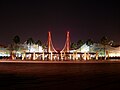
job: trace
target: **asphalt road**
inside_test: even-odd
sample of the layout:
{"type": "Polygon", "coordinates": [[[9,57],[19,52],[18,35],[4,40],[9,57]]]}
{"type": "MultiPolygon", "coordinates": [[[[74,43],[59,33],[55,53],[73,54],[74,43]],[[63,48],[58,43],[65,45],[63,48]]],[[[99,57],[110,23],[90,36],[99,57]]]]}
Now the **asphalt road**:
{"type": "Polygon", "coordinates": [[[90,90],[119,90],[120,88],[120,63],[118,62],[114,63],[110,62],[112,63],[24,63],[16,62],[18,63],[12,62],[0,62],[0,90],[76,90],[90,90]]]}

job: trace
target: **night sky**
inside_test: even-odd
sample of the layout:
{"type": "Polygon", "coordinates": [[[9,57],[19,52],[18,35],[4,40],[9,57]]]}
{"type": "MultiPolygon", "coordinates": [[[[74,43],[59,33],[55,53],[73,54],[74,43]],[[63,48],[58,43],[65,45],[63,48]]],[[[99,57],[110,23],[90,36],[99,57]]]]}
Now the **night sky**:
{"type": "Polygon", "coordinates": [[[63,47],[66,39],[66,32],[70,30],[71,42],[75,42],[79,40],[80,39],[86,41],[86,40],[91,38],[95,41],[97,41],[101,39],[101,37],[106,36],[111,39],[118,42],[120,41],[119,34],[120,36],[120,5],[117,1],[113,0],[104,1],[98,0],[79,0],[79,2],[75,1],[76,0],[71,1],[59,0],[54,1],[48,0],[40,0],[35,2],[34,0],[32,1],[21,1],[21,0],[14,2],[2,0],[0,3],[0,44],[8,44],[12,42],[12,38],[16,35],[19,35],[21,39],[21,42],[23,42],[29,38],[31,37],[35,40],[37,41],[39,39],[44,43],[48,42],[47,41],[47,32],[51,30],[53,43],[55,47],[55,48],[60,49],[63,47]]]}

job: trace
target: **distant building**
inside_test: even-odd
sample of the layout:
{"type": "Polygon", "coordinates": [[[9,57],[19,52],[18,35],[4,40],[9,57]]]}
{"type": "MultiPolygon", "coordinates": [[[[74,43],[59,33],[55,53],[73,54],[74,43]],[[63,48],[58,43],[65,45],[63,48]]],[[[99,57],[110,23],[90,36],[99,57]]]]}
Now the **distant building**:
{"type": "Polygon", "coordinates": [[[43,47],[38,45],[39,44],[30,44],[32,45],[28,44],[23,44],[23,46],[26,50],[26,52],[34,53],[32,52],[42,53],[43,51],[43,47]]]}
{"type": "Polygon", "coordinates": [[[7,51],[7,47],[3,45],[0,45],[0,57],[5,57],[10,56],[10,53],[8,49],[7,51]]]}
{"type": "Polygon", "coordinates": [[[98,52],[99,56],[99,57],[103,57],[106,53],[107,50],[108,53],[110,58],[111,57],[120,57],[120,46],[116,47],[114,47],[107,45],[104,47],[103,45],[98,43],[94,43],[93,45],[89,46],[85,44],[78,49],[76,50],[71,50],[75,52],[75,51],[83,53],[94,53],[98,52]],[[105,47],[105,51],[104,50],[105,47]]]}

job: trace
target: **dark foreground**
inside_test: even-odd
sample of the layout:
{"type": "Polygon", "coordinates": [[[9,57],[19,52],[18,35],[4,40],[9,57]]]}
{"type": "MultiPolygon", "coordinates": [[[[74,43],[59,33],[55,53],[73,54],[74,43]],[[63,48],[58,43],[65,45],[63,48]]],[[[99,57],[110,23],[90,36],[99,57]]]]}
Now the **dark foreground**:
{"type": "Polygon", "coordinates": [[[1,62],[3,63],[0,63],[0,90],[46,90],[44,89],[51,90],[81,90],[85,89],[98,90],[120,90],[120,63],[78,63],[59,63],[61,64],[55,63],[50,63],[52,64],[46,63],[5,63],[1,62]]]}

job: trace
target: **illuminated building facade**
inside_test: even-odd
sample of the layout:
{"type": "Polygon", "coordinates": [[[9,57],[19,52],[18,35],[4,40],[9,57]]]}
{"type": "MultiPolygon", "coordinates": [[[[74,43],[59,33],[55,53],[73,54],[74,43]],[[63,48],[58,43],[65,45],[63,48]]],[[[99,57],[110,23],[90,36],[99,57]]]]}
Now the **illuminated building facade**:
{"type": "MultiPolygon", "coordinates": [[[[70,34],[71,33],[67,32],[66,37],[66,41],[63,49],[60,51],[55,50],[55,49],[52,43],[52,39],[51,32],[48,32],[47,48],[42,49],[44,48],[43,47],[38,45],[39,44],[27,44],[25,43],[20,45],[21,50],[20,48],[17,52],[14,53],[16,53],[15,57],[21,57],[23,61],[25,59],[30,59],[37,60],[35,59],[44,60],[78,60],[85,59],[83,60],[98,59],[100,57],[120,57],[120,46],[118,47],[105,46],[105,48],[102,44],[94,43],[93,45],[89,46],[85,43],[86,44],[82,45],[79,49],[74,50],[70,50],[70,34]]],[[[4,48],[0,46],[0,56],[10,56],[10,54],[11,52],[5,48],[4,48]]]]}

